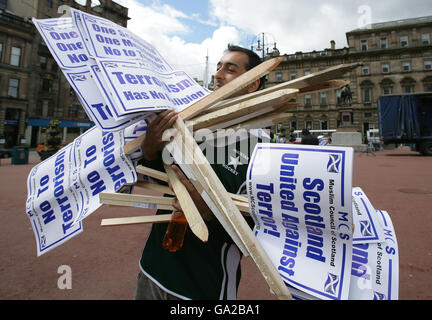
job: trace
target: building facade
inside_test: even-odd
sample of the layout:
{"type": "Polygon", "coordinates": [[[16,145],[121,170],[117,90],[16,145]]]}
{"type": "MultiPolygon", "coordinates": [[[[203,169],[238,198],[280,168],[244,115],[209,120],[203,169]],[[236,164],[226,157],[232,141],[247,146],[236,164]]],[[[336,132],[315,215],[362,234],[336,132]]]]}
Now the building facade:
{"type": "Polygon", "coordinates": [[[335,65],[359,62],[363,65],[345,76],[344,80],[349,80],[353,98],[350,105],[343,104],[340,95],[340,90],[336,90],[306,95],[297,98],[298,106],[290,111],[293,115],[290,120],[283,124],[285,128],[301,129],[306,128],[317,130],[330,129],[347,129],[365,133],[369,129],[378,128],[377,102],[380,95],[422,92],[432,92],[432,16],[373,24],[369,28],[354,30],[346,33],[348,46],[337,50],[333,40],[329,48],[322,51],[300,52],[285,55],[286,59],[273,71],[269,74],[267,86],[273,85],[325,69],[335,65]]]}
{"type": "Polygon", "coordinates": [[[44,140],[45,130],[51,120],[56,119],[60,121],[60,126],[63,131],[63,139],[66,143],[70,142],[84,131],[93,126],[66,79],[59,68],[32,22],[30,18],[35,17],[41,19],[59,17],[58,9],[62,5],[67,5],[108,19],[126,28],[128,19],[128,9],[110,0],[23,0],[19,1],[7,0],[0,0],[0,147],[10,148],[15,145],[24,144],[34,147],[44,140]]]}

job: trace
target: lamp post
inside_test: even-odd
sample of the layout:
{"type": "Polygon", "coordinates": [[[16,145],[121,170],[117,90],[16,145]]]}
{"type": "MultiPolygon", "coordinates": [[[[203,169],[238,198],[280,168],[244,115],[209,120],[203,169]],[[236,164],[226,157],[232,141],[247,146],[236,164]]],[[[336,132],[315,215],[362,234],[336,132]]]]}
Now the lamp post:
{"type": "MultiPolygon", "coordinates": [[[[279,51],[276,46],[276,42],[274,36],[268,33],[266,33],[262,32],[262,33],[257,34],[252,41],[251,46],[251,50],[257,53],[261,52],[262,60],[263,62],[264,60],[266,55],[276,54],[279,55],[279,51]],[[271,47],[273,51],[269,52],[269,50],[271,47]],[[271,37],[273,41],[270,41],[269,37],[271,37]]],[[[264,89],[266,79],[267,78],[263,77],[263,87],[264,89]]]]}
{"type": "Polygon", "coordinates": [[[261,52],[262,61],[263,59],[264,61],[265,56],[274,52],[278,52],[278,50],[276,47],[276,42],[273,35],[266,33],[262,32],[262,33],[257,34],[254,38],[251,45],[251,50],[257,52],[261,52]],[[270,48],[272,48],[272,52],[268,53],[270,48]],[[273,41],[270,41],[269,37],[271,37],[273,41]]]}

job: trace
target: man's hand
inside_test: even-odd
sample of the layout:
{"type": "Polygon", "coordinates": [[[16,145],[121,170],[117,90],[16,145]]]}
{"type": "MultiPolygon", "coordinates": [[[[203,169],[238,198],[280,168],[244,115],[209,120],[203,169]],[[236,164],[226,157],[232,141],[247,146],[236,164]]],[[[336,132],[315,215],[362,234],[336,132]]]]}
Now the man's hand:
{"type": "MultiPolygon", "coordinates": [[[[207,221],[211,220],[214,216],[212,212],[203,199],[199,193],[193,185],[183,173],[176,165],[172,165],[171,167],[176,174],[179,179],[183,184],[186,188],[191,197],[194,202],[196,207],[204,220],[207,221]]],[[[173,207],[178,211],[183,211],[177,198],[173,198],[172,203],[173,207]]],[[[170,188],[172,189],[170,182],[169,184],[170,188]]]]}
{"type": "Polygon", "coordinates": [[[147,123],[147,129],[145,138],[141,146],[144,156],[148,161],[156,160],[158,156],[158,152],[162,150],[167,142],[162,139],[163,135],[166,130],[171,128],[177,119],[178,113],[173,110],[166,110],[158,115],[150,124],[147,119],[145,119],[147,123]]]}

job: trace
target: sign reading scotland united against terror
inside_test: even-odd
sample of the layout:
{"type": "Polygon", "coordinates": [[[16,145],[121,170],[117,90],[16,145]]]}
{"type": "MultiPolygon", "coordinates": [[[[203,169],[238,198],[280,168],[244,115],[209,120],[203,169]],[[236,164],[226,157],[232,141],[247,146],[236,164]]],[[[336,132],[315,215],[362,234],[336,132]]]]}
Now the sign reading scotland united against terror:
{"type": "Polygon", "coordinates": [[[83,231],[81,220],[100,207],[98,196],[99,192],[116,192],[125,184],[134,184],[137,179],[135,170],[130,159],[126,157],[123,150],[124,140],[122,132],[103,132],[98,127],[93,127],[77,138],[71,143],[46,160],[35,166],[31,171],[27,179],[28,194],[26,212],[31,222],[36,239],[38,256],[45,253],[63,243],[83,231]]]}
{"type": "Polygon", "coordinates": [[[327,147],[267,143],[257,145],[252,156],[247,175],[247,185],[251,216],[255,222],[255,232],[256,236],[286,283],[291,286],[320,299],[348,299],[352,256],[353,221],[352,214],[352,176],[353,148],[327,147]]]}

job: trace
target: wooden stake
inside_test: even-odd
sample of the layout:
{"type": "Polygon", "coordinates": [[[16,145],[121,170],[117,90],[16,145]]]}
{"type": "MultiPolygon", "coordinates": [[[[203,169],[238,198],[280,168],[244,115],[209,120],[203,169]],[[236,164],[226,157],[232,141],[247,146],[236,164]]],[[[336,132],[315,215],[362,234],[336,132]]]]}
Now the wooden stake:
{"type": "Polygon", "coordinates": [[[183,183],[179,179],[173,169],[169,166],[164,164],[165,169],[169,180],[176,196],[179,202],[191,230],[202,242],[207,242],[209,234],[208,229],[200,213],[196,207],[194,202],[183,183]]]}
{"type": "Polygon", "coordinates": [[[218,101],[228,98],[237,92],[246,87],[251,83],[269,73],[279,65],[285,58],[281,57],[277,57],[263,62],[257,66],[236,78],[197,102],[180,112],[180,115],[183,120],[189,120],[218,101]]]}
{"type": "Polygon", "coordinates": [[[161,197],[144,195],[115,193],[101,192],[103,193],[99,193],[99,199],[101,203],[111,205],[118,205],[151,209],[175,210],[171,203],[172,203],[172,198],[161,197]]]}
{"type": "Polygon", "coordinates": [[[101,226],[108,226],[127,225],[131,224],[154,223],[166,223],[170,222],[171,218],[171,214],[165,214],[163,215],[140,216],[134,217],[114,218],[102,219],[101,222],[101,226]]]}
{"type": "Polygon", "coordinates": [[[298,93],[298,89],[285,89],[277,91],[268,94],[255,97],[243,102],[229,106],[219,110],[194,118],[193,123],[193,130],[198,130],[203,128],[207,128],[211,130],[212,126],[221,123],[226,123],[232,121],[231,125],[242,122],[272,111],[283,104],[286,103],[298,93]]]}

